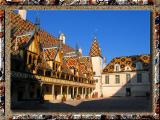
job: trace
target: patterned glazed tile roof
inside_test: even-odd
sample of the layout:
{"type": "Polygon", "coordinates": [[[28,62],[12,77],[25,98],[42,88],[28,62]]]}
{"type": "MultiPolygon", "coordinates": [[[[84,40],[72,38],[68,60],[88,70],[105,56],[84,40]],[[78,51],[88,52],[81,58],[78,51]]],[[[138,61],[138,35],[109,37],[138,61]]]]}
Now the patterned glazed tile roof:
{"type": "MultiPolygon", "coordinates": [[[[53,60],[55,57],[59,49],[60,45],[60,40],[57,38],[49,34],[43,30],[41,29],[36,30],[36,26],[32,23],[26,20],[23,20],[19,15],[15,13],[11,13],[10,15],[11,19],[11,29],[12,43],[11,47],[13,51],[18,51],[20,47],[28,43],[31,39],[33,37],[36,35],[39,37],[39,43],[41,46],[43,50],[40,52],[40,56],[39,56],[42,61],[42,63],[38,63],[38,68],[46,68],[51,69],[47,63],[44,61],[49,60],[53,60]],[[18,38],[17,37],[17,36],[23,36],[18,38]],[[27,34],[30,33],[29,35],[27,34]],[[32,33],[33,35],[30,34],[32,33]]],[[[71,56],[67,57],[63,57],[62,66],[62,72],[66,73],[73,74],[71,70],[71,69],[75,68],[78,73],[79,76],[84,77],[84,74],[87,73],[92,73],[92,65],[91,61],[89,57],[71,56]]],[[[72,53],[77,51],[68,45],[62,43],[61,46],[61,50],[64,54],[68,53],[72,53]]]]}
{"type": "Polygon", "coordinates": [[[66,61],[63,61],[62,66],[62,72],[72,74],[71,70],[69,68],[66,63],[66,61]]]}
{"type": "Polygon", "coordinates": [[[91,46],[90,53],[89,54],[91,57],[102,56],[100,48],[98,42],[96,38],[95,37],[91,46]]]}
{"type": "Polygon", "coordinates": [[[24,35],[26,36],[16,37],[12,42],[11,48],[12,52],[19,50],[20,47],[23,47],[23,45],[27,44],[31,38],[31,35],[24,35]]]}
{"type": "Polygon", "coordinates": [[[91,58],[87,56],[83,56],[79,59],[80,63],[80,69],[82,72],[83,73],[92,73],[93,72],[92,65],[91,58]]]}
{"type": "Polygon", "coordinates": [[[137,62],[141,62],[142,64],[142,70],[147,70],[149,69],[150,57],[149,55],[137,55],[133,56],[125,56],[113,58],[109,64],[103,69],[103,73],[110,73],[115,72],[114,70],[114,66],[115,64],[119,64],[120,66],[121,71],[119,72],[124,71],[125,71],[125,67],[128,66],[131,68],[131,72],[132,71],[136,70],[136,64],[137,62]]]}
{"type": "Polygon", "coordinates": [[[44,52],[41,53],[44,59],[45,57],[45,60],[54,60],[56,55],[57,55],[58,49],[59,48],[54,48],[50,49],[46,49],[42,51],[44,52]]]}
{"type": "MultiPolygon", "coordinates": [[[[19,16],[21,15],[11,12],[10,16],[11,20],[11,35],[13,39],[12,40],[13,44],[16,39],[16,36],[21,36],[19,35],[25,34],[31,31],[35,31],[36,29],[36,25],[35,25],[29,21],[28,20],[24,20],[19,16]]],[[[60,42],[58,38],[57,38],[52,35],[51,35],[43,30],[44,29],[40,29],[37,31],[37,35],[38,33],[40,40],[41,45],[42,43],[42,47],[46,48],[54,46],[59,46],[60,42]]],[[[71,47],[65,44],[62,44],[62,50],[65,52],[71,52],[75,50],[71,47]]],[[[14,47],[14,45],[11,46],[14,47]]]]}
{"type": "Polygon", "coordinates": [[[72,68],[76,68],[77,70],[79,66],[78,57],[64,57],[63,60],[66,61],[67,66],[71,69],[72,68]]]}
{"type": "Polygon", "coordinates": [[[93,71],[92,67],[92,63],[89,57],[65,57],[63,58],[65,62],[69,69],[73,69],[71,68],[77,69],[80,76],[85,76],[83,75],[88,73],[91,74],[93,71]]]}

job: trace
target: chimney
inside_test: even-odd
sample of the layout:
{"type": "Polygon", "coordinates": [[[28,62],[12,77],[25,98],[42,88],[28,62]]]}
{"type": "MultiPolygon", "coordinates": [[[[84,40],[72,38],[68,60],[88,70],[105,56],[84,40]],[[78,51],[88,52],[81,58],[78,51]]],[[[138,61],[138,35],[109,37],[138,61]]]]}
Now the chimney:
{"type": "Polygon", "coordinates": [[[22,19],[25,20],[26,20],[26,16],[27,12],[26,10],[19,10],[18,12],[22,19]]]}

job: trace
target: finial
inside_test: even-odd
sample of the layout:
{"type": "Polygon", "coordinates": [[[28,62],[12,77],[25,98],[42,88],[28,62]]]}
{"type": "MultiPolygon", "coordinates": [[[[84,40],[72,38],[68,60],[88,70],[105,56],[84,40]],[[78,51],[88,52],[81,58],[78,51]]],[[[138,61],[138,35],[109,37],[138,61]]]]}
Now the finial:
{"type": "Polygon", "coordinates": [[[36,31],[38,31],[40,27],[40,19],[37,15],[36,17],[35,22],[36,27],[36,31]]]}

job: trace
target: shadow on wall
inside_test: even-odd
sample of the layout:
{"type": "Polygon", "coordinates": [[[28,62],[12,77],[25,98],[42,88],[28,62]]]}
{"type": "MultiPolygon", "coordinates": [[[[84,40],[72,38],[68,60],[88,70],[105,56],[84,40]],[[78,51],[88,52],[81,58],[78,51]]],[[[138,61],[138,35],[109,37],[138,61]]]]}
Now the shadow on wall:
{"type": "MultiPolygon", "coordinates": [[[[134,76],[131,75],[131,72],[129,72],[130,76],[128,78],[127,76],[127,72],[126,74],[122,74],[125,75],[122,77],[125,77],[122,79],[126,79],[122,81],[125,83],[121,83],[121,79],[122,76],[120,76],[119,80],[120,82],[120,83],[114,84],[115,88],[119,90],[116,91],[115,89],[115,93],[112,93],[111,97],[118,96],[129,96],[127,97],[131,96],[140,97],[144,96],[146,97],[150,97],[152,92],[151,91],[151,79],[152,79],[150,70],[151,66],[151,63],[145,63],[144,61],[140,60],[136,61],[133,62],[139,62],[143,65],[141,66],[137,66],[138,70],[134,71],[136,72],[134,76]]],[[[117,75],[121,75],[121,74],[117,73],[117,75]]],[[[135,67],[136,69],[136,66],[135,67]]],[[[116,83],[116,80],[115,81],[116,83]]],[[[107,89],[107,86],[106,87],[107,89]]]]}
{"type": "Polygon", "coordinates": [[[25,57],[25,51],[24,54],[12,54],[11,57],[11,109],[17,108],[16,107],[16,105],[21,102],[27,103],[30,102],[43,102],[43,95],[42,91],[41,80],[37,79],[32,73],[32,72],[35,68],[35,66],[34,64],[30,64],[29,67],[26,63],[27,59],[25,57]]]}
{"type": "Polygon", "coordinates": [[[112,95],[112,97],[117,96],[117,97],[124,96],[131,97],[129,96],[140,97],[148,97],[152,95],[150,95],[151,91],[151,85],[150,81],[148,81],[144,79],[143,78],[144,75],[141,74],[142,73],[136,72],[136,75],[135,75],[126,82],[126,84],[122,85],[119,90],[112,95]],[[142,75],[142,82],[140,79],[139,83],[137,79],[139,74],[140,77],[142,75]]]}

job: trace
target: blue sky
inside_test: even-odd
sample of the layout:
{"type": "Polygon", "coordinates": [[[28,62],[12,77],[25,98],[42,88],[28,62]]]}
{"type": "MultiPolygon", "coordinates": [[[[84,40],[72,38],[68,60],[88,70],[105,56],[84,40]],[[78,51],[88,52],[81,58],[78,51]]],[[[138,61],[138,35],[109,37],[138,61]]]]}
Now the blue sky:
{"type": "Polygon", "coordinates": [[[89,53],[90,47],[94,37],[96,35],[100,46],[102,50],[102,55],[107,58],[107,64],[113,57],[124,56],[133,55],[146,54],[150,54],[150,11],[140,10],[133,10],[135,11],[129,10],[92,10],[69,10],[65,11],[61,10],[41,10],[37,11],[33,10],[27,12],[27,19],[34,23],[37,15],[40,19],[40,27],[46,31],[54,36],[59,37],[59,32],[63,32],[66,36],[66,44],[71,45],[69,46],[75,47],[77,42],[79,47],[83,49],[83,55],[88,55],[89,53]]]}

